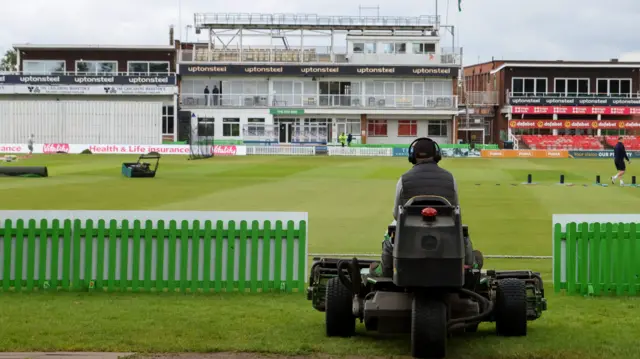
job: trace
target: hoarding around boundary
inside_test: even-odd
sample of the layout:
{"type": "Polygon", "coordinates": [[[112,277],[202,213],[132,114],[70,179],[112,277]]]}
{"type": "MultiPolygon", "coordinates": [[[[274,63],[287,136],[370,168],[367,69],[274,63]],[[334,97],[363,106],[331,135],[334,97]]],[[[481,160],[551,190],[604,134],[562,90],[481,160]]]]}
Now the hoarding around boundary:
{"type": "Polygon", "coordinates": [[[481,150],[481,158],[569,158],[569,153],[565,150],[481,150]]]}
{"type": "Polygon", "coordinates": [[[509,120],[509,127],[513,129],[640,129],[640,121],[634,120],[623,121],[619,120],[561,120],[524,120],[509,120]]]}
{"type": "MultiPolygon", "coordinates": [[[[71,144],[59,143],[57,144],[35,144],[33,153],[38,154],[54,154],[58,153],[79,154],[88,149],[95,154],[146,154],[150,152],[157,152],[163,155],[190,155],[190,145],[132,145],[110,144],[71,144]]],[[[243,156],[247,154],[246,146],[226,145],[213,145],[214,156],[243,156]]],[[[0,144],[0,153],[13,154],[23,154],[30,153],[26,144],[0,144]]]]}
{"type": "MultiPolygon", "coordinates": [[[[568,152],[569,158],[582,159],[611,159],[615,156],[613,150],[572,150],[568,152]]],[[[636,158],[640,157],[640,151],[626,151],[629,158],[636,158]]]]}
{"type": "Polygon", "coordinates": [[[542,115],[546,114],[549,115],[556,114],[561,115],[565,114],[578,115],[633,115],[640,114],[640,107],[615,107],[593,106],[511,106],[511,114],[535,114],[542,115]]]}

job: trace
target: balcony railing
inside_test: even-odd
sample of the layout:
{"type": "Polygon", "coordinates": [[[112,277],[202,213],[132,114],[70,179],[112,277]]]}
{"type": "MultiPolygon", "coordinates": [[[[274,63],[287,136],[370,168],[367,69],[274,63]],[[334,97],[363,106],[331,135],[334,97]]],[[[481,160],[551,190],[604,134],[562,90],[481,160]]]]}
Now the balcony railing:
{"type": "Polygon", "coordinates": [[[173,76],[176,74],[173,72],[108,72],[92,72],[70,71],[61,71],[39,72],[20,71],[6,72],[0,71],[0,76],[8,75],[31,76],[173,76]]]}
{"type": "Polygon", "coordinates": [[[472,106],[477,105],[494,106],[498,105],[498,91],[467,91],[464,95],[464,100],[463,102],[467,104],[472,106]]]}
{"type": "MultiPolygon", "coordinates": [[[[179,62],[210,62],[233,63],[343,63],[349,63],[346,48],[338,48],[334,47],[333,51],[328,47],[293,47],[288,49],[283,47],[261,48],[252,48],[234,49],[214,49],[210,50],[206,47],[201,48],[179,50],[178,56],[179,62]]],[[[460,57],[458,52],[443,52],[440,54],[439,61],[433,63],[448,64],[460,64],[460,57]]],[[[366,54],[374,59],[377,55],[392,56],[400,56],[413,55],[412,54],[366,54]]],[[[429,54],[414,54],[418,56],[429,56],[429,54]]]]}
{"type": "Polygon", "coordinates": [[[405,95],[319,95],[243,94],[224,94],[212,95],[183,93],[180,97],[181,104],[186,107],[226,107],[237,108],[276,107],[285,108],[289,107],[320,108],[355,108],[384,109],[388,108],[399,109],[457,110],[458,102],[457,96],[405,95]]]}
{"type": "Polygon", "coordinates": [[[621,93],[617,94],[613,93],[590,93],[568,92],[560,92],[562,93],[554,92],[513,92],[506,90],[506,98],[540,98],[544,97],[549,98],[640,98],[640,92],[621,93]]]}
{"type": "Polygon", "coordinates": [[[411,17],[385,16],[330,16],[314,14],[285,14],[213,13],[198,13],[194,15],[195,28],[213,27],[214,28],[223,25],[249,25],[262,26],[263,29],[270,29],[275,26],[283,26],[283,25],[300,27],[311,26],[322,26],[327,28],[348,26],[359,27],[376,26],[389,27],[389,29],[407,27],[429,27],[434,26],[438,23],[439,17],[434,15],[427,15],[411,17]]]}

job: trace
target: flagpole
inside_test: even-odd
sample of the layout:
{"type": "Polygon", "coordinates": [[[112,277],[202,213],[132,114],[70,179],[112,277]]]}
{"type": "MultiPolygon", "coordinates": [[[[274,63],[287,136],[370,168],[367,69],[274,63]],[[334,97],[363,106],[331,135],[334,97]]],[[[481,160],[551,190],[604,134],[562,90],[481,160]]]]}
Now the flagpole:
{"type": "Polygon", "coordinates": [[[181,44],[182,42],[182,31],[181,7],[181,0],[178,0],[178,32],[179,30],[178,39],[179,37],[181,44]]]}

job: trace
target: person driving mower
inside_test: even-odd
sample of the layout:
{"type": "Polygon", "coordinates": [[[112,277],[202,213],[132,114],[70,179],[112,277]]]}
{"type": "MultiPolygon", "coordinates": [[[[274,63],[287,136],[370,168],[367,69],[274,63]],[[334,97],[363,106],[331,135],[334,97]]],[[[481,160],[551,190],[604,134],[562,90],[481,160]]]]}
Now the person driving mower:
{"type": "MultiPolygon", "coordinates": [[[[393,210],[394,223],[397,218],[399,208],[409,201],[412,197],[426,195],[430,195],[442,197],[449,201],[454,206],[459,207],[457,184],[452,174],[438,165],[442,157],[439,145],[430,138],[421,137],[416,139],[409,145],[408,158],[413,167],[402,175],[396,185],[395,198],[393,210]]],[[[377,277],[393,277],[393,237],[385,236],[382,245],[382,254],[380,263],[371,263],[370,274],[377,277]]],[[[464,229],[465,257],[465,265],[481,270],[483,258],[481,251],[474,251],[465,225],[464,229]]]]}

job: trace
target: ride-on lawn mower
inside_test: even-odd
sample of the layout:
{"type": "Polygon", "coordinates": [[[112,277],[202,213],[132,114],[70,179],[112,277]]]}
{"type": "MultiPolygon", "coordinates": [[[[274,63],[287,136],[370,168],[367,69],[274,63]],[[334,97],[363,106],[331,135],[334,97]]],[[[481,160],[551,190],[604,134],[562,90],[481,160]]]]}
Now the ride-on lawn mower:
{"type": "Polygon", "coordinates": [[[418,358],[445,358],[448,335],[460,332],[475,332],[480,322],[495,322],[497,334],[503,336],[526,336],[527,322],[538,319],[546,308],[543,283],[539,273],[528,271],[508,271],[482,270],[482,257],[479,251],[474,251],[476,265],[465,265],[465,257],[469,255],[463,240],[468,236],[468,228],[461,224],[460,210],[441,197],[419,196],[411,199],[399,210],[397,224],[389,225],[388,232],[393,244],[393,277],[380,277],[370,272],[371,260],[344,260],[329,258],[314,258],[307,295],[316,310],[325,312],[326,332],[328,336],[350,337],[355,335],[357,318],[364,323],[367,330],[383,333],[411,333],[411,356],[418,358]]]}

